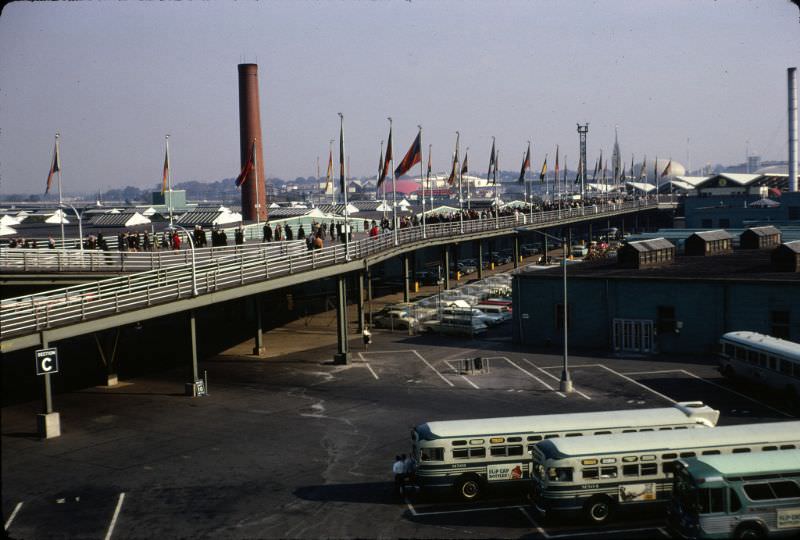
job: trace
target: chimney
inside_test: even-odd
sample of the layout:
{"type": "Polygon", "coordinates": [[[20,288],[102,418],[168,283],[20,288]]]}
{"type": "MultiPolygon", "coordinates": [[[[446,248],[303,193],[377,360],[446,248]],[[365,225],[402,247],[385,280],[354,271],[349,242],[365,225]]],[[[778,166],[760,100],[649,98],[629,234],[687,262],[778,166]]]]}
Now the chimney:
{"type": "Polygon", "coordinates": [[[797,154],[798,148],[797,109],[796,67],[791,67],[787,69],[788,81],[788,107],[789,157],[788,169],[789,177],[789,192],[798,192],[798,174],[797,163],[798,158],[797,154]]]}
{"type": "Polygon", "coordinates": [[[260,122],[259,90],[258,83],[258,64],[238,64],[238,71],[240,120],[240,145],[241,165],[242,169],[249,159],[254,139],[256,140],[256,168],[249,173],[242,186],[241,191],[242,216],[245,221],[256,221],[257,217],[266,222],[267,216],[263,153],[263,143],[260,122]]]}

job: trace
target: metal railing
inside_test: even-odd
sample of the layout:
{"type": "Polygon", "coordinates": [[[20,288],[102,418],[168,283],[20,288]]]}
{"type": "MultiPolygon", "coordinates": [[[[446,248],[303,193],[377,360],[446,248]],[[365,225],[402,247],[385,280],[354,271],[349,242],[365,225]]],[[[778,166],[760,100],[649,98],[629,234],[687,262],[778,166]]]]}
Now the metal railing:
{"type": "MultiPolygon", "coordinates": [[[[31,334],[44,330],[192,297],[227,289],[368,257],[395,248],[394,236],[391,231],[376,237],[369,237],[353,242],[310,251],[283,250],[280,244],[260,244],[256,246],[211,249],[218,250],[214,255],[210,252],[193,266],[185,263],[75,286],[0,301],[0,338],[31,334]]],[[[520,214],[490,219],[463,221],[463,228],[459,221],[428,225],[425,238],[452,238],[472,233],[512,229],[519,226],[549,223],[557,226],[559,221],[629,210],[655,207],[654,203],[646,201],[631,201],[623,203],[536,213],[532,216],[520,214]]],[[[398,246],[423,240],[422,227],[410,227],[398,230],[398,246]]],[[[180,251],[180,257],[189,256],[180,251]]]]}

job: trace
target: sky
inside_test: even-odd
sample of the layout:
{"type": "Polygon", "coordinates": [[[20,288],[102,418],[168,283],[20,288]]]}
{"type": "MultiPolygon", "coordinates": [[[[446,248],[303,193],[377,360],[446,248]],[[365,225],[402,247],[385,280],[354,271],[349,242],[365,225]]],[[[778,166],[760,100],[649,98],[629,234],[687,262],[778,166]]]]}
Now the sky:
{"type": "Polygon", "coordinates": [[[448,170],[457,130],[474,172],[485,174],[492,136],[496,136],[502,169],[519,169],[528,140],[532,140],[533,169],[558,145],[574,170],[578,153],[577,123],[589,122],[588,160],[591,165],[601,149],[610,156],[617,126],[623,159],[669,157],[694,168],[709,163],[742,163],[747,152],[769,159],[787,160],[786,68],[800,64],[800,10],[788,0],[692,0],[294,1],[232,2],[16,2],[4,6],[0,22],[0,193],[43,193],[56,133],[60,131],[63,190],[93,192],[126,186],[149,187],[159,185],[168,133],[174,182],[235,178],[240,170],[237,63],[258,63],[266,176],[288,179],[316,175],[318,155],[324,175],[330,139],[339,138],[339,111],[344,114],[346,144],[353,176],[375,175],[382,140],[388,139],[388,116],[393,117],[396,164],[423,125],[423,148],[431,144],[434,171],[448,170]]]}

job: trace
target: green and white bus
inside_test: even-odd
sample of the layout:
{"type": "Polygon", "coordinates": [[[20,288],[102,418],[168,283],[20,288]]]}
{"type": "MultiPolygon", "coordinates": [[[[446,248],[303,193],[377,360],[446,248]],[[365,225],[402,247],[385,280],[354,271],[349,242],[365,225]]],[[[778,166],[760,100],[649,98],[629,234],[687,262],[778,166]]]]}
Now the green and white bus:
{"type": "Polygon", "coordinates": [[[724,334],[720,340],[720,370],[723,375],[732,378],[745,378],[757,384],[761,384],[785,393],[787,397],[796,399],[800,394],[800,344],[766,335],[748,331],[737,331],[724,334]]]}
{"type": "Polygon", "coordinates": [[[545,439],[578,437],[599,434],[661,430],[678,430],[699,427],[714,427],[718,421],[719,412],[699,402],[683,402],[664,408],[527,416],[429,422],[418,425],[411,431],[412,455],[417,462],[415,477],[417,485],[424,491],[452,488],[463,500],[474,500],[489,486],[500,489],[517,485],[527,488],[530,477],[530,451],[534,444],[545,439]]]}
{"type": "Polygon", "coordinates": [[[608,521],[616,510],[668,502],[671,498],[673,472],[676,459],[722,454],[735,454],[797,449],[800,445],[800,421],[789,421],[721,427],[704,430],[612,434],[570,439],[553,439],[542,441],[533,448],[532,498],[538,510],[548,516],[561,514],[582,513],[590,523],[600,524],[608,521]]]}
{"type": "Polygon", "coordinates": [[[707,456],[678,460],[675,465],[673,499],[668,512],[667,527],[673,536],[690,539],[757,538],[800,537],[800,450],[787,450],[778,452],[730,455],[707,456]]]}

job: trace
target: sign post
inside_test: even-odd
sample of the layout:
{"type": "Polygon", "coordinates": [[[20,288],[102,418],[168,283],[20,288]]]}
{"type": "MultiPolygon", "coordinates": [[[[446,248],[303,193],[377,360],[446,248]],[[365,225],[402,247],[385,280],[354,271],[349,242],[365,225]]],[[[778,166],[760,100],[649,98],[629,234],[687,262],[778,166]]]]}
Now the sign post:
{"type": "Polygon", "coordinates": [[[59,413],[53,411],[50,375],[59,371],[57,349],[48,347],[46,340],[42,339],[43,348],[35,351],[35,363],[37,375],[44,377],[44,410],[42,414],[37,415],[37,422],[38,432],[41,437],[47,439],[60,436],[60,420],[59,413]]]}

